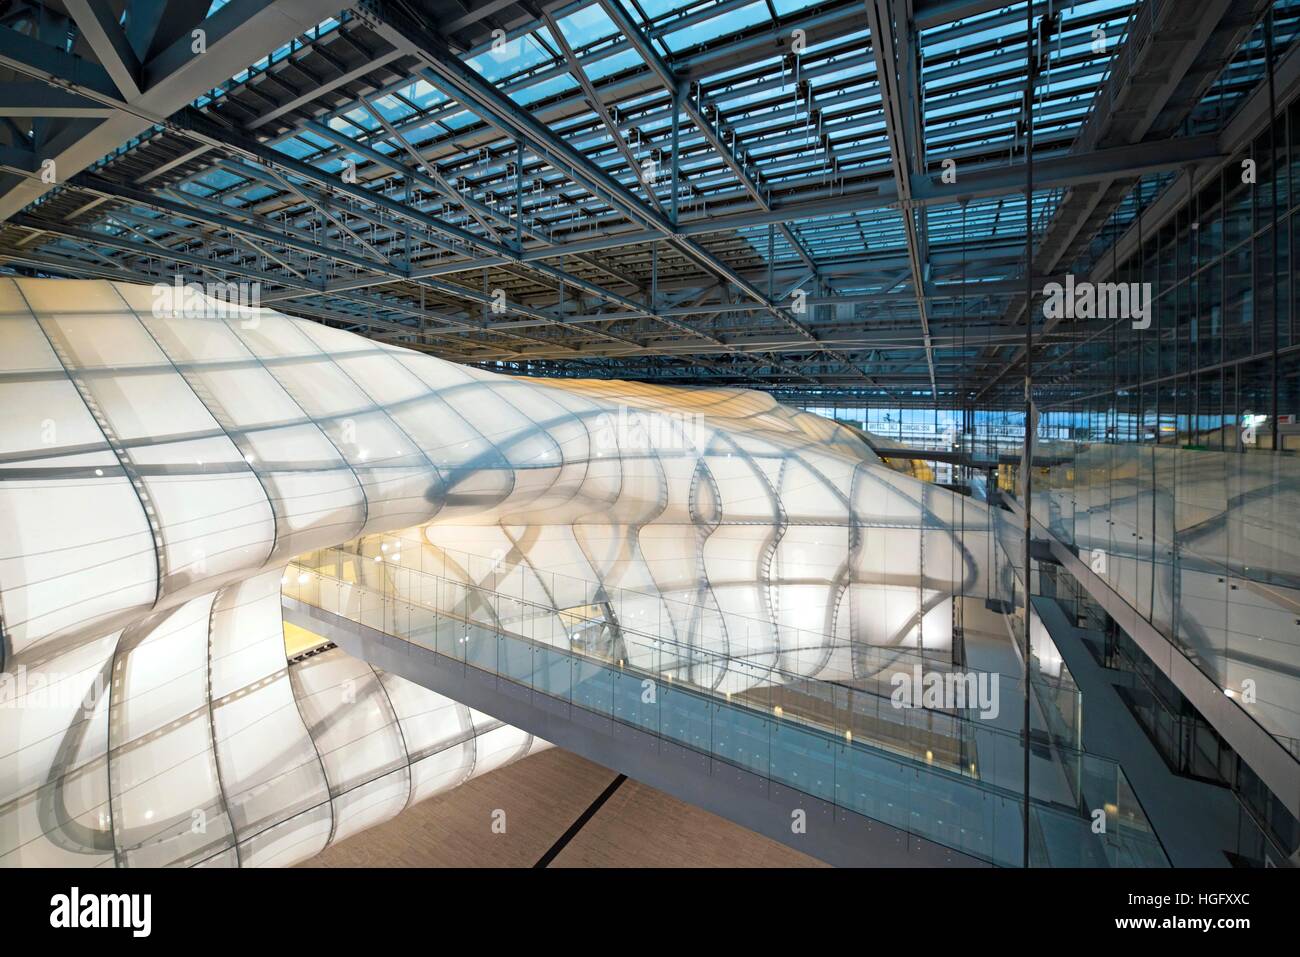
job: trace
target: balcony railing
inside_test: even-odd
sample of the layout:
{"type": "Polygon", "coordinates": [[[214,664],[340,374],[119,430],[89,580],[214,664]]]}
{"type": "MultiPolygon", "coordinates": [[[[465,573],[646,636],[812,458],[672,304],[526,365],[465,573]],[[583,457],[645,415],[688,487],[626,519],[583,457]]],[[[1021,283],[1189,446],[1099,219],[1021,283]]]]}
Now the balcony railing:
{"type": "MultiPolygon", "coordinates": [[[[881,695],[788,672],[767,656],[681,645],[658,630],[589,606],[559,607],[335,548],[303,556],[285,575],[284,595],[415,644],[446,660],[508,680],[533,691],[635,727],[871,819],[885,823],[994,864],[1017,867],[1022,861],[1023,812],[1021,735],[982,722],[924,708],[894,708],[881,695]]],[[[1164,866],[1168,863],[1116,764],[1081,752],[1054,747],[1048,756],[1033,752],[1030,852],[1033,865],[1164,866]],[[1097,809],[1104,812],[1105,834],[1094,833],[1097,809]]]]}

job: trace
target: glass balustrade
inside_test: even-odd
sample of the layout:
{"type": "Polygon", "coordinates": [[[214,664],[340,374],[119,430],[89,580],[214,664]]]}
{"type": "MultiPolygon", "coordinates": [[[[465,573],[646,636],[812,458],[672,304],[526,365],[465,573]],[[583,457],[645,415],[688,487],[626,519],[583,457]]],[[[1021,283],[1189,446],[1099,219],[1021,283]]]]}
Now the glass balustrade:
{"type": "MultiPolygon", "coordinates": [[[[501,579],[476,582],[454,579],[345,549],[329,549],[303,556],[285,574],[284,595],[421,646],[449,659],[642,730],[863,815],[998,865],[1020,866],[1023,846],[1023,754],[1020,735],[966,715],[924,708],[894,708],[887,690],[811,679],[777,657],[760,635],[734,636],[724,649],[671,637],[660,618],[625,595],[615,596],[598,589],[572,590],[569,605],[536,600],[500,590],[501,579]]],[[[1031,749],[1031,863],[1035,865],[1142,863],[1163,866],[1168,863],[1116,764],[1069,748],[1031,749]]],[[[822,638],[810,632],[781,647],[798,648],[795,658],[824,651],[822,638]]],[[[703,617],[704,609],[683,604],[681,611],[703,617]]],[[[889,651],[890,668],[907,657],[889,651]]],[[[571,584],[559,580],[552,595],[571,584]]]]}
{"type": "Polygon", "coordinates": [[[1033,517],[1066,544],[1072,545],[1097,575],[1182,652],[1296,757],[1300,760],[1300,459],[1284,453],[1241,454],[1151,445],[1053,443],[1053,464],[1034,466],[1033,517]]]}

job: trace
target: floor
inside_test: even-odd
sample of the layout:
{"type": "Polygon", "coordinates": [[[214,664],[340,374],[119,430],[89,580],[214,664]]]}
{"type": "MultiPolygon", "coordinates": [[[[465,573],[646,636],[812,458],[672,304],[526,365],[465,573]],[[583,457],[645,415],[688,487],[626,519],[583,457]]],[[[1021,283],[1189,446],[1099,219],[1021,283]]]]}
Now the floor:
{"type": "MultiPolygon", "coordinates": [[[[534,867],[617,777],[615,772],[554,747],[413,806],[394,819],[345,840],[302,865],[310,867],[534,867]]],[[[552,859],[550,867],[822,867],[815,859],[630,779],[625,780],[552,859]]]]}

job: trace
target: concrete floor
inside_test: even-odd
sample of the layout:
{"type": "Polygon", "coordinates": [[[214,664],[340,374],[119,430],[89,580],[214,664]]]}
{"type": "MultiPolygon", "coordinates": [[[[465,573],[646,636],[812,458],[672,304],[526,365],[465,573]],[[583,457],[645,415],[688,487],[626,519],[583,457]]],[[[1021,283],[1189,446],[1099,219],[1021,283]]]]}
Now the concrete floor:
{"type": "MultiPolygon", "coordinates": [[[[554,747],[411,807],[392,820],[347,839],[300,866],[309,867],[533,867],[616,777],[615,772],[554,747]],[[504,812],[505,832],[493,831],[493,811],[504,812]]],[[[630,779],[625,781],[551,862],[551,867],[822,867],[820,861],[630,779]]]]}

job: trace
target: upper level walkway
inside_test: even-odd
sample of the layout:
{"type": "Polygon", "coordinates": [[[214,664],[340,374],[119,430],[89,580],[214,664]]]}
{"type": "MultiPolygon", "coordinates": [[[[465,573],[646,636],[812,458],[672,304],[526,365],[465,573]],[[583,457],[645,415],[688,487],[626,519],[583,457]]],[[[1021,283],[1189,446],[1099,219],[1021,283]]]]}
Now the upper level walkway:
{"type": "MultiPolygon", "coordinates": [[[[568,749],[834,864],[1020,866],[1024,856],[1023,754],[1019,734],[959,714],[923,708],[897,708],[880,692],[782,674],[769,664],[756,665],[747,691],[725,692],[689,675],[750,665],[695,648],[690,667],[664,637],[622,625],[611,641],[582,643],[536,634],[532,623],[553,618],[556,609],[533,607],[516,597],[407,568],[396,583],[387,565],[334,548],[305,557],[285,576],[285,620],[308,625],[360,657],[568,749]]],[[[1117,765],[1094,756],[1036,742],[1031,752],[1030,855],[1031,866],[1154,866],[1168,863],[1117,765]],[[1105,810],[1106,833],[1094,833],[1094,809],[1105,810]]],[[[606,629],[612,618],[589,609],[591,628],[606,629]]]]}

